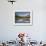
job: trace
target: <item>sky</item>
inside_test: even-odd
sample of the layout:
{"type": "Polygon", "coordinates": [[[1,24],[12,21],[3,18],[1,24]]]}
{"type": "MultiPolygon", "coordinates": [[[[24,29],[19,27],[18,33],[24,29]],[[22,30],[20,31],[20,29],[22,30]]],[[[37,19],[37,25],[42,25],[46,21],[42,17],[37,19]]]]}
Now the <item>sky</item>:
{"type": "Polygon", "coordinates": [[[30,15],[30,12],[16,12],[16,15],[21,16],[25,16],[30,15]]]}

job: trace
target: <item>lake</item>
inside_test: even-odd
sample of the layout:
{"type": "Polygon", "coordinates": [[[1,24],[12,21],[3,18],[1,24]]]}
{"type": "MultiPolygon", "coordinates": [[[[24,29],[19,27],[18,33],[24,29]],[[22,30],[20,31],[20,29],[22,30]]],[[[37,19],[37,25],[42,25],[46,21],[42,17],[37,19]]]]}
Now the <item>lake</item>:
{"type": "Polygon", "coordinates": [[[30,23],[30,19],[28,18],[21,19],[23,18],[19,19],[15,19],[17,20],[14,22],[19,23],[30,23]]]}

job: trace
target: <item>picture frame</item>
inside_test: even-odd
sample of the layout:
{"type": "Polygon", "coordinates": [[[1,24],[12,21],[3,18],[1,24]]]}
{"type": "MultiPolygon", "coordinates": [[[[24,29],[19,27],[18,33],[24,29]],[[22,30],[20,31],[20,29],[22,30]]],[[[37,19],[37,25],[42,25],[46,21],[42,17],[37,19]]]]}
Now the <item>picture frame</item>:
{"type": "Polygon", "coordinates": [[[29,11],[25,10],[27,11],[23,10],[19,10],[18,12],[18,9],[15,13],[14,20],[14,24],[18,26],[29,26],[27,25],[32,26],[33,24],[33,11],[29,11]]]}

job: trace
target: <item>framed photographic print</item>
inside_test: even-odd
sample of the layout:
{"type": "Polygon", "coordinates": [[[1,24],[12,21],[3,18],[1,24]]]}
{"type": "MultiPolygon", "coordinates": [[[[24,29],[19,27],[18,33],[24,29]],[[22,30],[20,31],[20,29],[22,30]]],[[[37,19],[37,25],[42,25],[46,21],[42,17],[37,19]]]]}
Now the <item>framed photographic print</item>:
{"type": "Polygon", "coordinates": [[[32,25],[33,21],[33,16],[32,11],[16,11],[15,14],[15,25],[32,25]]]}

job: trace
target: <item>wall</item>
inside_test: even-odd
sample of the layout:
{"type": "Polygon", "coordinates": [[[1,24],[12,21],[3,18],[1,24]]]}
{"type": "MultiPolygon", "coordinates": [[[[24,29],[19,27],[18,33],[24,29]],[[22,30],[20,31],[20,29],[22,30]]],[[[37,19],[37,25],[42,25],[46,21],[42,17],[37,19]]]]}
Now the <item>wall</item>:
{"type": "Polygon", "coordinates": [[[0,0],[0,40],[12,40],[10,39],[15,40],[15,38],[16,38],[18,33],[20,32],[24,32],[30,34],[31,36],[30,37],[34,40],[38,40],[36,41],[44,40],[42,41],[46,40],[46,35],[45,37],[46,33],[46,20],[45,22],[46,18],[46,1],[44,0],[17,0],[13,5],[9,2],[6,0],[0,0]],[[33,25],[31,26],[16,26],[12,23],[14,23],[14,19],[15,11],[18,10],[23,10],[21,9],[26,10],[33,10],[33,25]]]}

